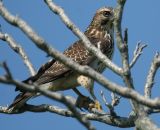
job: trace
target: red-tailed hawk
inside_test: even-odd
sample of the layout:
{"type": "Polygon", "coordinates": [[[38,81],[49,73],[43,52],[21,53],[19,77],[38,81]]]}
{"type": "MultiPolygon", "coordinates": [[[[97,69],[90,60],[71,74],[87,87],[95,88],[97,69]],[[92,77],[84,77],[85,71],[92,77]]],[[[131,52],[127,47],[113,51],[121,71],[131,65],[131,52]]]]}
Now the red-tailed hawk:
{"type": "MultiPolygon", "coordinates": [[[[76,88],[78,86],[83,86],[88,89],[94,101],[96,101],[96,97],[94,94],[93,89],[94,83],[93,79],[90,78],[82,75],[71,69],[60,62],[56,60],[53,59],[41,67],[35,76],[33,76],[24,81],[26,83],[35,83],[40,86],[50,90],[53,91],[72,89],[76,88]]],[[[111,59],[113,54],[114,47],[113,40],[113,9],[110,7],[105,7],[98,9],[91,23],[87,29],[84,33],[88,38],[92,44],[96,47],[104,54],[109,58],[111,59]]],[[[90,52],[86,49],[81,39],[73,44],[66,50],[64,51],[64,55],[65,55],[81,65],[87,65],[89,66],[100,73],[104,72],[105,66],[101,61],[100,61],[90,52]]],[[[27,92],[22,91],[17,97],[16,97],[14,101],[9,107],[10,108],[18,109],[24,105],[24,103],[32,97],[36,95],[35,93],[27,92]]]]}

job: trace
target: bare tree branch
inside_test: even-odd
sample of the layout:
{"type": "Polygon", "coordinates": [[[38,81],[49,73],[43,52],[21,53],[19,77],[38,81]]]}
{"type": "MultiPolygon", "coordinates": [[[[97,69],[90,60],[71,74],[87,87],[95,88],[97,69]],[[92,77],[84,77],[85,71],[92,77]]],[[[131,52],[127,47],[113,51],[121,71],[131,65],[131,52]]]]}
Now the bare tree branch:
{"type": "MultiPolygon", "coordinates": [[[[125,82],[126,86],[132,89],[134,89],[133,79],[132,79],[129,63],[128,45],[128,29],[126,29],[124,34],[124,38],[123,40],[122,34],[121,25],[123,10],[126,0],[117,0],[118,5],[117,5],[115,13],[115,19],[114,24],[116,36],[117,45],[119,49],[121,55],[123,68],[124,73],[123,76],[124,84],[125,82]]],[[[135,101],[131,100],[132,106],[135,112],[136,111],[138,110],[138,105],[135,101]]]]}
{"type": "MultiPolygon", "coordinates": [[[[81,115],[86,117],[88,120],[92,120],[104,123],[110,125],[123,128],[132,127],[134,126],[134,119],[132,118],[122,117],[116,116],[112,116],[107,114],[103,115],[93,114],[95,113],[90,113],[80,112],[81,115]]],[[[60,108],[61,107],[45,104],[44,104],[37,106],[26,104],[22,109],[16,112],[9,113],[9,112],[8,110],[8,114],[18,114],[22,113],[26,111],[35,112],[49,112],[57,114],[62,116],[69,117],[73,117],[74,119],[75,115],[72,112],[66,109],[60,108]]],[[[0,109],[0,113],[7,113],[7,107],[2,107],[1,105],[0,109]]]]}
{"type": "Polygon", "coordinates": [[[29,71],[32,76],[35,75],[36,72],[34,68],[33,67],[33,66],[24,50],[21,45],[16,42],[9,34],[5,34],[1,32],[0,33],[0,39],[7,42],[10,47],[18,54],[20,55],[24,62],[24,63],[28,69],[29,71]]]}
{"type": "Polygon", "coordinates": [[[160,66],[160,54],[158,53],[157,53],[154,58],[151,64],[151,66],[147,76],[145,87],[144,91],[145,95],[145,97],[150,98],[151,98],[151,90],[153,86],[154,82],[154,78],[157,71],[160,66]]]}
{"type": "Polygon", "coordinates": [[[124,73],[123,78],[125,83],[127,87],[134,89],[134,88],[131,75],[130,70],[129,64],[128,49],[128,34],[127,29],[125,30],[124,39],[123,39],[122,35],[121,26],[121,22],[122,18],[123,10],[126,0],[117,0],[118,2],[118,4],[116,8],[115,15],[115,19],[114,23],[116,36],[117,45],[119,49],[121,55],[123,68],[124,73]]]}
{"type": "Polygon", "coordinates": [[[118,0],[118,4],[115,12],[115,19],[114,23],[116,36],[117,45],[119,49],[121,55],[123,68],[124,72],[124,73],[123,77],[126,84],[126,86],[130,87],[128,88],[133,88],[134,90],[134,88],[131,77],[129,65],[128,49],[128,44],[127,46],[128,40],[128,35],[127,30],[126,28],[124,38],[123,40],[121,29],[121,22],[123,11],[124,5],[126,1],[127,0],[118,0]]]}

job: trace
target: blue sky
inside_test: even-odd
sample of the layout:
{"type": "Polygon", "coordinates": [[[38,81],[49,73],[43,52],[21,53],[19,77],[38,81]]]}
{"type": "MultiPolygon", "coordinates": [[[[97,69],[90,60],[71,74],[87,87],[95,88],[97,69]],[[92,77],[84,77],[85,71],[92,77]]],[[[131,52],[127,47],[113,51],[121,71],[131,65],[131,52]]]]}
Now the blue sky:
{"type": "MultiPolygon", "coordinates": [[[[159,9],[160,1],[158,0],[140,0],[134,0],[130,1],[127,1],[124,12],[125,11],[122,24],[123,30],[127,27],[129,35],[129,54],[131,59],[137,42],[140,40],[149,46],[144,50],[143,54],[140,58],[137,63],[132,70],[133,78],[136,90],[143,94],[143,89],[150,64],[155,53],[155,52],[160,51],[160,25],[159,27],[160,20],[159,9]]],[[[78,39],[71,31],[66,28],[64,24],[60,21],[59,17],[51,12],[48,8],[43,1],[33,0],[35,1],[27,0],[23,1],[17,0],[11,1],[7,0],[3,0],[5,5],[13,14],[17,15],[22,18],[41,36],[54,47],[61,51],[62,51],[71,44],[78,39]]],[[[0,130],[17,129],[21,129],[25,130],[30,129],[40,129],[38,130],[47,129],[61,130],[65,129],[76,130],[81,130],[85,129],[81,124],[74,119],[60,116],[52,113],[33,113],[27,112],[22,114],[16,115],[8,115],[0,114],[0,130]]],[[[99,1],[95,0],[85,0],[77,1],[73,0],[67,1],[59,0],[55,0],[55,2],[62,7],[74,23],[83,31],[84,31],[90,22],[94,14],[97,9],[103,6],[116,6],[116,0],[103,0],[99,1]]],[[[45,53],[35,47],[35,45],[18,29],[12,26],[7,23],[0,17],[0,23],[2,27],[3,32],[6,32],[13,36],[19,44],[21,44],[27,53],[34,66],[36,70],[44,63],[48,60],[45,53]]],[[[14,77],[19,80],[23,80],[29,76],[28,70],[24,65],[20,57],[11,50],[5,42],[0,41],[0,61],[6,61],[14,77]]],[[[6,105],[11,103],[14,98],[17,94],[17,92],[14,92],[14,87],[6,85],[0,84],[0,105],[6,105]]],[[[130,113],[131,109],[130,105],[128,100],[122,98],[118,107],[117,105],[116,112],[121,116],[126,116],[130,113]]],[[[61,106],[63,107],[63,105],[42,96],[28,102],[35,104],[49,103],[50,104],[61,106]]],[[[109,79],[123,85],[123,82],[121,78],[114,74],[110,70],[105,70],[104,75],[109,79]]],[[[110,92],[106,90],[101,86],[96,83],[95,86],[96,95],[101,103],[102,104],[102,100],[100,96],[100,90],[104,91],[108,101],[110,101],[110,92]]],[[[121,128],[111,127],[105,124],[97,122],[92,122],[95,127],[99,130],[109,129],[116,130],[121,128]]],[[[159,78],[160,74],[158,71],[156,78],[155,85],[153,89],[153,97],[158,96],[160,90],[159,85],[160,83],[159,78]]],[[[121,60],[116,45],[115,47],[116,50],[114,56],[113,61],[121,67],[121,60]]],[[[151,116],[154,121],[159,125],[160,119],[158,118],[159,114],[151,116]]],[[[77,96],[71,90],[64,92],[60,92],[68,95],[77,96]]],[[[82,88],[80,89],[88,96],[88,92],[82,88]]],[[[4,74],[4,70],[0,69],[0,75],[4,74]]],[[[107,111],[109,110],[103,106],[104,110],[107,111]]],[[[134,129],[132,128],[126,128],[126,130],[134,129]]]]}

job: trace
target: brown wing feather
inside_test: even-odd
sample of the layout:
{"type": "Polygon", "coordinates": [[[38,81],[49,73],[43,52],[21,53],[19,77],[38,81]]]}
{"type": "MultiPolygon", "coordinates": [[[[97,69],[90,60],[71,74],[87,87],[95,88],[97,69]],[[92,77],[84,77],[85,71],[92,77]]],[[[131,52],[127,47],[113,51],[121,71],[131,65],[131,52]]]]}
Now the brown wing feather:
{"type": "MultiPolygon", "coordinates": [[[[82,65],[86,65],[88,63],[93,59],[93,55],[91,55],[91,53],[86,49],[81,41],[82,40],[78,41],[70,47],[64,52],[64,56],[65,55],[70,58],[74,61],[82,65]]],[[[49,68],[40,76],[36,82],[36,83],[41,84],[47,83],[56,79],[60,77],[63,77],[66,73],[70,72],[70,73],[74,72],[69,68],[63,64],[58,61],[57,61],[49,68]]]]}
{"type": "Polygon", "coordinates": [[[25,92],[23,93],[21,93],[17,95],[13,102],[8,108],[8,110],[13,107],[14,109],[18,109],[22,107],[26,102],[27,101],[33,96],[35,95],[35,93],[25,92]]]}
{"type": "MultiPolygon", "coordinates": [[[[48,62],[41,66],[36,75],[32,76],[22,82],[26,83],[30,83],[31,82],[32,83],[36,81],[36,79],[37,81],[39,77],[49,68],[57,61],[54,59],[53,59],[49,61],[48,62]]],[[[19,91],[19,89],[22,93],[23,91],[24,90],[20,90],[17,86],[15,90],[15,91],[19,91]]]]}

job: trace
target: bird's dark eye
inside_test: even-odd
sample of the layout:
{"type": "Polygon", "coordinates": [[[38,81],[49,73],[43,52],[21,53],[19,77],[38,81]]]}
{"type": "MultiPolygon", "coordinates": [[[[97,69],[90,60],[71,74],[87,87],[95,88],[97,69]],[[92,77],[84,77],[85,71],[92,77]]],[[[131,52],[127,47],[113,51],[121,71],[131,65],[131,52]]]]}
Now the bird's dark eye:
{"type": "Polygon", "coordinates": [[[106,18],[107,17],[111,15],[111,12],[109,11],[104,11],[103,14],[106,18]]]}

